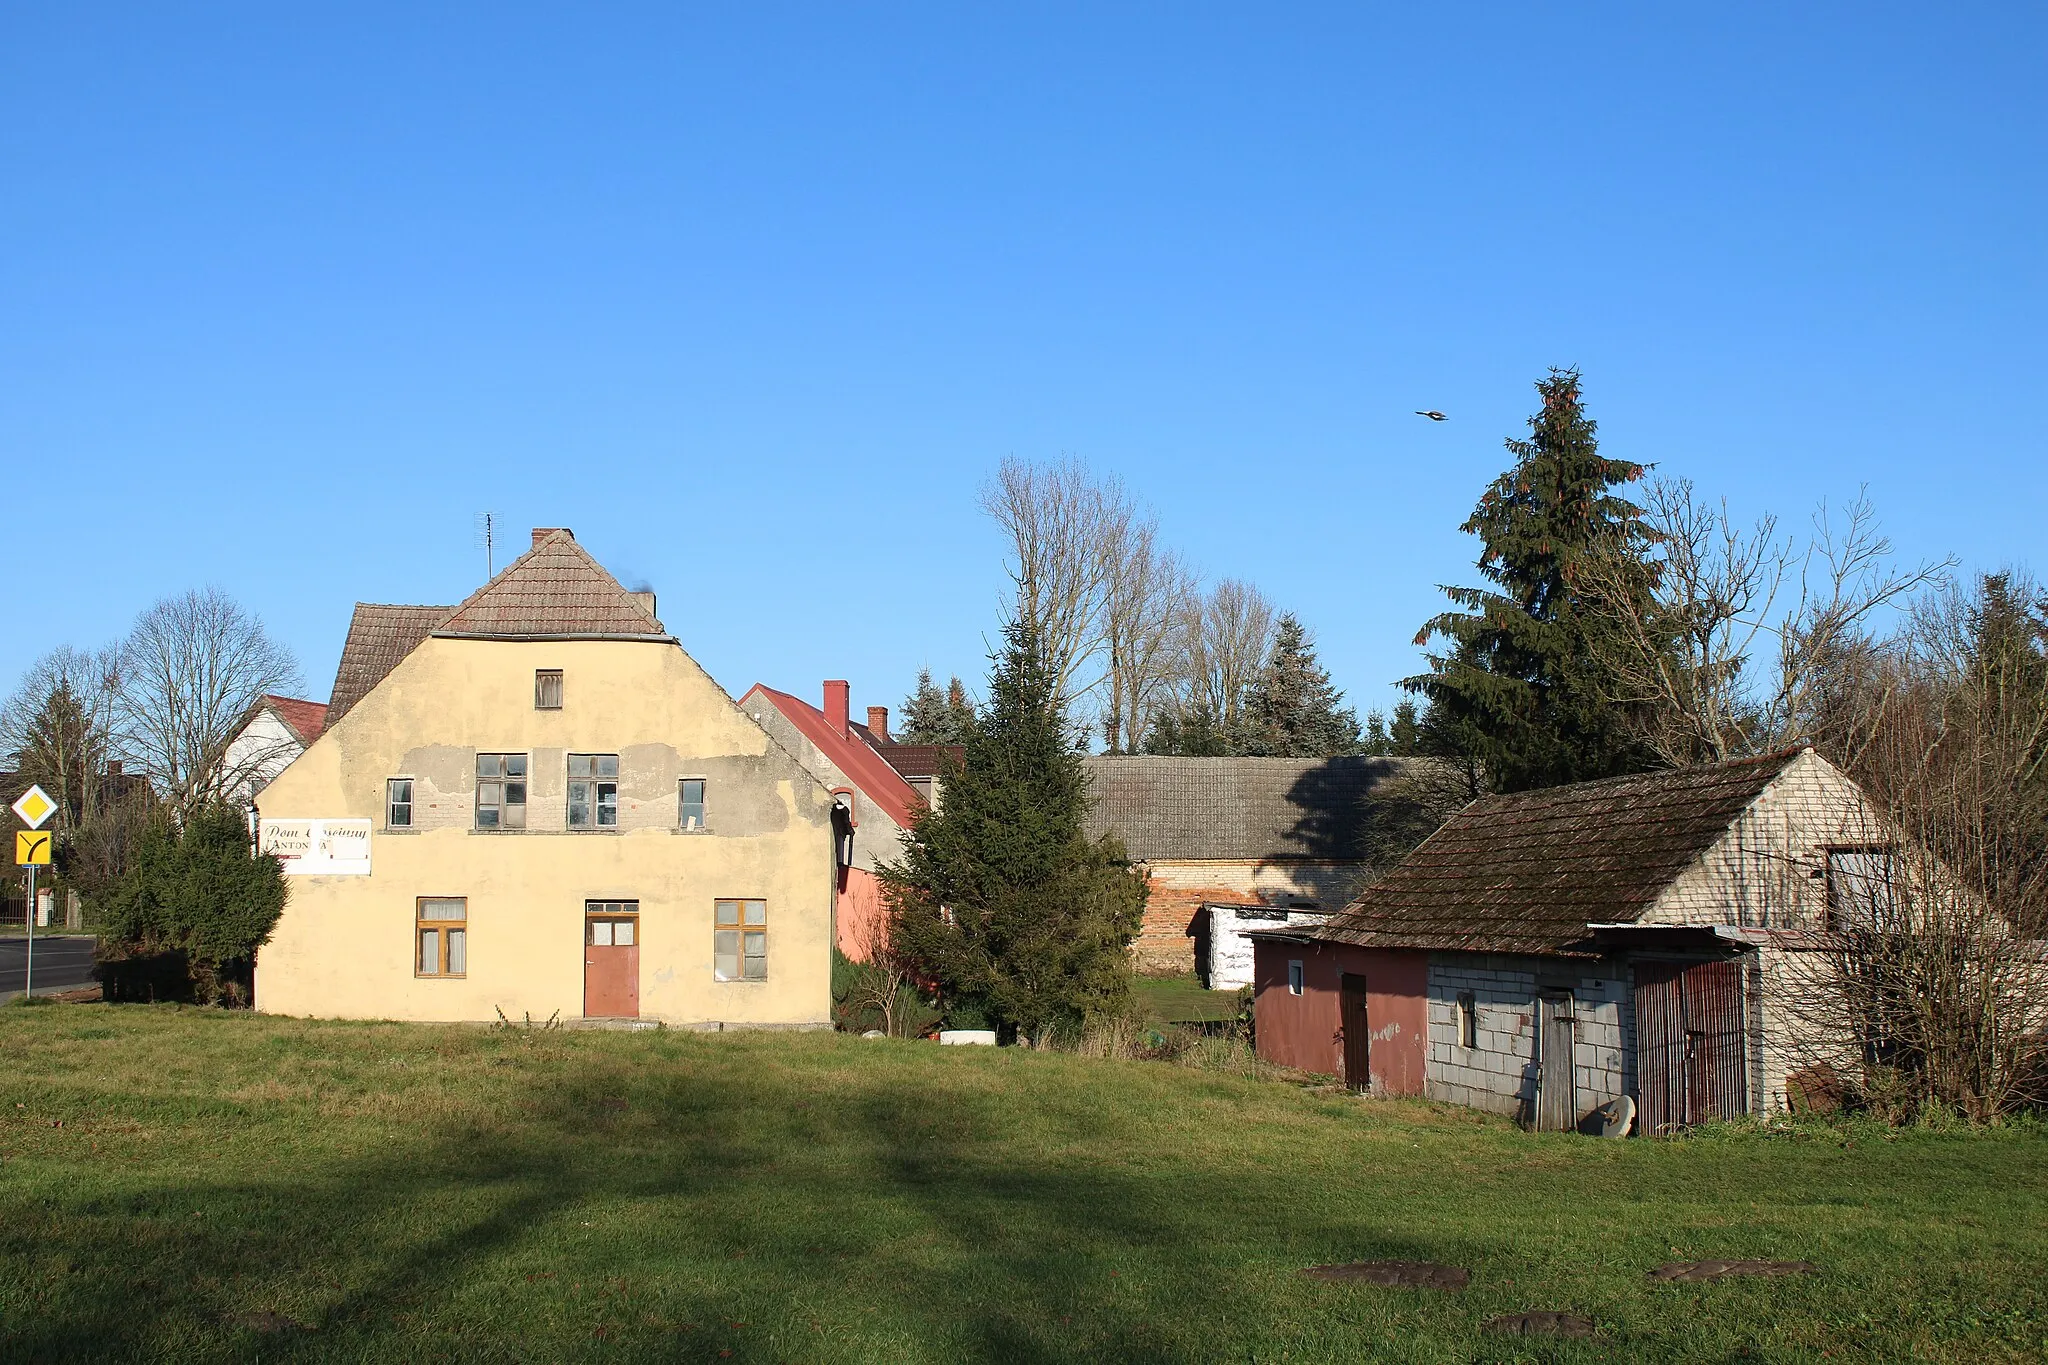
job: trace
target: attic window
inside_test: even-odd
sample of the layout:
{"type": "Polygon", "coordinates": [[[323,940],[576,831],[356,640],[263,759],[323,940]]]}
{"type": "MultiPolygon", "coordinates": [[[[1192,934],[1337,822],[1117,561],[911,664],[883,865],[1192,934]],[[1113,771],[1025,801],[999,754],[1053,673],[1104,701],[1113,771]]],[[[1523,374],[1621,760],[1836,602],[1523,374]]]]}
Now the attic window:
{"type": "Polygon", "coordinates": [[[563,702],[563,674],[561,669],[536,669],[534,700],[535,709],[561,709],[563,702]]]}

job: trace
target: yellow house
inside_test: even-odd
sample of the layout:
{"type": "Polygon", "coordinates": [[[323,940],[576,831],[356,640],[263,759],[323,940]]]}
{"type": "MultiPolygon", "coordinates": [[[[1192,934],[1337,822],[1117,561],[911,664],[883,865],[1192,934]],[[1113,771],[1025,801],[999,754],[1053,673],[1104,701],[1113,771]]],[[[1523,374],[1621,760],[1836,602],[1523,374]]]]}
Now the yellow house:
{"type": "Polygon", "coordinates": [[[258,795],[261,847],[283,859],[291,897],[256,966],[256,1006],[270,1013],[336,1017],[447,1020],[638,1017],[691,1026],[807,1027],[828,1024],[834,845],[831,794],[745,714],[659,624],[651,593],[628,593],[563,529],[535,530],[532,548],[457,608],[357,606],[323,734],[258,795]]]}

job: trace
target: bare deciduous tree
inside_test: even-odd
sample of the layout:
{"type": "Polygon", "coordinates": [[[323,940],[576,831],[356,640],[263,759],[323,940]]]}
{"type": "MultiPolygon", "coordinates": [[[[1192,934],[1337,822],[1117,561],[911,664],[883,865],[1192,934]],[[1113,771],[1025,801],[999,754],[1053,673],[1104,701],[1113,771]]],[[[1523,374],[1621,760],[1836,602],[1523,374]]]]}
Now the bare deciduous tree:
{"type": "Polygon", "coordinates": [[[161,600],[141,615],[121,649],[119,731],[123,747],[135,758],[170,808],[182,815],[234,791],[275,756],[253,752],[237,762],[229,760],[229,746],[262,695],[295,689],[299,671],[290,653],[267,635],[260,621],[220,590],[210,587],[161,600]]]}
{"type": "Polygon", "coordinates": [[[1789,991],[1804,1028],[1809,1077],[1841,1078],[1872,1107],[1899,1117],[1936,1105],[1980,1121],[2047,1098],[2048,962],[2041,935],[2048,930],[2048,607],[2030,583],[1993,574],[1970,597],[1950,589],[1919,603],[1909,628],[1874,652],[1853,695],[1865,713],[1854,729],[1861,744],[1844,762],[1875,806],[1856,848],[1832,855],[1826,950],[1803,958],[1789,991]]]}
{"type": "Polygon", "coordinates": [[[1725,505],[1705,502],[1687,480],[1659,480],[1648,489],[1645,512],[1656,544],[1654,607],[1647,615],[1634,608],[1645,570],[1627,546],[1589,560],[1583,585],[1588,602],[1609,604],[1602,630],[1593,637],[1616,702],[1626,707],[1654,751],[1675,765],[1770,751],[1814,732],[1831,686],[1856,667],[1874,617],[1943,580],[1955,559],[1899,568],[1867,496],[1861,493],[1836,517],[1823,504],[1813,518],[1813,537],[1803,546],[1779,532],[1776,518],[1767,514],[1746,530],[1734,522],[1725,505]]]}
{"type": "Polygon", "coordinates": [[[1062,701],[1070,705],[1092,689],[1097,680],[1090,672],[1104,648],[1103,607],[1115,567],[1113,554],[1125,544],[1135,507],[1118,479],[1099,479],[1070,458],[1042,465],[1006,457],[982,494],[983,509],[1004,528],[1012,543],[1007,568],[1015,588],[1010,619],[1028,622],[1041,640],[1062,701]]]}
{"type": "Polygon", "coordinates": [[[1253,584],[1226,578],[1205,595],[1190,602],[1183,620],[1183,674],[1188,702],[1205,710],[1225,732],[1233,732],[1242,724],[1241,707],[1245,691],[1264,664],[1271,647],[1276,614],[1273,604],[1253,584]]]}
{"type": "Polygon", "coordinates": [[[100,788],[109,759],[114,756],[115,706],[120,684],[118,660],[111,651],[86,652],[64,645],[33,663],[0,714],[0,752],[11,760],[24,780],[42,785],[58,804],[57,829],[74,832],[92,817],[101,804],[100,788]]]}
{"type": "Polygon", "coordinates": [[[1134,752],[1174,675],[1178,657],[1177,630],[1194,592],[1192,575],[1177,553],[1158,548],[1156,522],[1147,518],[1128,521],[1123,542],[1115,556],[1104,602],[1103,627],[1107,659],[1103,736],[1107,752],[1134,752]]]}

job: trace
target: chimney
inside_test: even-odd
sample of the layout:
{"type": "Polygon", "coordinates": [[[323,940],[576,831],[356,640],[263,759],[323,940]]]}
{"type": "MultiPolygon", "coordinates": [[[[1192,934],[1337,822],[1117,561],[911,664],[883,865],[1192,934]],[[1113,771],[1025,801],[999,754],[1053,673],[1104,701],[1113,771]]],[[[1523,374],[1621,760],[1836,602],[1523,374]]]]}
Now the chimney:
{"type": "Polygon", "coordinates": [[[659,621],[656,606],[656,594],[650,590],[629,592],[629,596],[645,610],[649,617],[654,618],[659,626],[659,621]]]}
{"type": "Polygon", "coordinates": [[[569,528],[535,527],[532,531],[532,545],[536,547],[545,539],[559,530],[565,533],[573,540],[573,532],[569,528]]]}
{"type": "Polygon", "coordinates": [[[824,710],[829,726],[841,736],[849,733],[850,692],[849,682],[842,680],[827,680],[824,684],[824,710]]]}
{"type": "Polygon", "coordinates": [[[888,730],[889,711],[887,707],[877,706],[868,706],[867,711],[867,727],[876,738],[884,742],[891,742],[888,730]]]}
{"type": "Polygon", "coordinates": [[[124,764],[122,760],[115,759],[107,761],[105,774],[109,777],[119,777],[123,775],[124,764]]]}

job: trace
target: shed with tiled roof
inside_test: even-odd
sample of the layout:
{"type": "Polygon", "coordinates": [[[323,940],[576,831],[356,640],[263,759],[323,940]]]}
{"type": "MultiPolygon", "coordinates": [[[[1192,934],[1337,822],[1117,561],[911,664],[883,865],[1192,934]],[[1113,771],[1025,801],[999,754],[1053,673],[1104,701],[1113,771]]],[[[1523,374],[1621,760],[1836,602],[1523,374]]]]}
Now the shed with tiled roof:
{"type": "Polygon", "coordinates": [[[1254,932],[1259,1052],[1270,1061],[1338,1074],[1357,1087],[1420,1095],[1518,1115],[1540,1127],[1572,1127],[1637,1106],[1645,1132],[1786,1106],[1803,1050],[1814,1044],[1809,991],[1815,952],[1827,949],[1830,924],[1888,858],[1888,828],[1852,781],[1808,748],[1728,762],[1482,798],[1466,807],[1399,864],[1320,925],[1254,932]]]}

